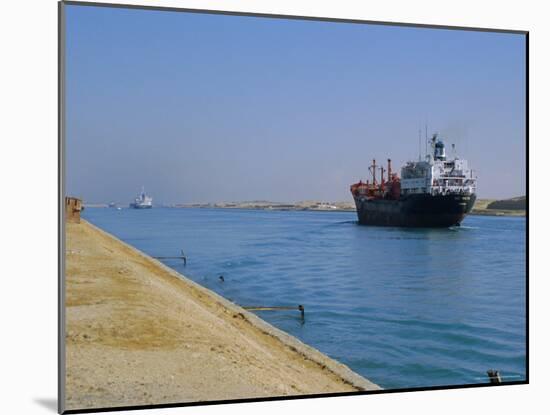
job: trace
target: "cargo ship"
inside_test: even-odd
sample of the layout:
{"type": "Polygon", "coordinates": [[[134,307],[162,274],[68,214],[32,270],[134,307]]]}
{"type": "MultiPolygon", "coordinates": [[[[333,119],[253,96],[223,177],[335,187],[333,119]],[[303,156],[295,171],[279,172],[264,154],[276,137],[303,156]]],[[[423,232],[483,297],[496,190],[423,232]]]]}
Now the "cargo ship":
{"type": "Polygon", "coordinates": [[[129,204],[130,208],[139,209],[148,209],[152,208],[152,198],[146,195],[144,188],[142,188],[142,191],[140,195],[133,200],[135,201],[129,204]]]}
{"type": "Polygon", "coordinates": [[[355,202],[359,224],[366,225],[406,227],[445,227],[458,226],[471,210],[476,200],[476,188],[477,180],[473,170],[469,168],[467,160],[454,157],[447,159],[444,142],[435,133],[429,141],[431,151],[426,154],[425,160],[407,162],[401,169],[401,177],[392,172],[391,159],[387,159],[387,169],[377,165],[374,159],[369,169],[372,180],[362,181],[351,185],[350,189],[355,202]],[[376,178],[380,171],[380,180],[376,178]]]}

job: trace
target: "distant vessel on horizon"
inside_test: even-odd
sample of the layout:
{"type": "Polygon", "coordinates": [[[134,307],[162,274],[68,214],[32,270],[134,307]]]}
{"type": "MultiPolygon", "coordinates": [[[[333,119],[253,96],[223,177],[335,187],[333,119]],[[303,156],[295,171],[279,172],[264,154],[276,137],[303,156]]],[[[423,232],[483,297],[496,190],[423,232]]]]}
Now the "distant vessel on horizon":
{"type": "Polygon", "coordinates": [[[134,202],[130,203],[129,207],[131,208],[138,209],[148,209],[152,208],[152,197],[146,195],[144,188],[143,186],[140,195],[134,199],[134,202]]]}

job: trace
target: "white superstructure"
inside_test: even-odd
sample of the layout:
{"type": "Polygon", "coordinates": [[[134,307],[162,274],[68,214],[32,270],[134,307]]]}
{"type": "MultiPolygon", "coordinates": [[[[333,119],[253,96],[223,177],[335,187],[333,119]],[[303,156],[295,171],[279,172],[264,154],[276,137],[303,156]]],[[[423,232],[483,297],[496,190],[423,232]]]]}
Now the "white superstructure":
{"type": "Polygon", "coordinates": [[[444,194],[474,194],[476,190],[476,183],[477,179],[473,170],[469,168],[467,160],[456,158],[448,160],[446,156],[444,143],[434,134],[430,142],[432,150],[431,154],[426,154],[426,161],[409,162],[401,169],[401,195],[420,193],[435,195],[444,194]]]}
{"type": "Polygon", "coordinates": [[[142,186],[142,191],[140,195],[134,199],[136,200],[130,204],[130,207],[138,209],[143,209],[152,208],[152,197],[147,196],[143,187],[142,186]]]}

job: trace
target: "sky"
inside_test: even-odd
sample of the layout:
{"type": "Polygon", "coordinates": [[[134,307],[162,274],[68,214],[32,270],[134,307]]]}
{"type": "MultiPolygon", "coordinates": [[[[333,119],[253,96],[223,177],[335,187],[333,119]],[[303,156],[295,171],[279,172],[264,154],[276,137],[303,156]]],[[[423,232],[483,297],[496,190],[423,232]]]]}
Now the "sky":
{"type": "Polygon", "coordinates": [[[514,34],[205,14],[67,5],[66,12],[66,194],[81,197],[86,202],[130,202],[143,187],[156,203],[201,203],[223,201],[264,200],[286,202],[305,200],[350,201],[349,185],[367,177],[372,158],[382,161],[391,158],[395,172],[407,161],[419,159],[419,129],[438,132],[449,148],[455,143],[457,155],[468,160],[478,176],[478,198],[505,198],[526,194],[525,79],[525,36],[514,34]]]}

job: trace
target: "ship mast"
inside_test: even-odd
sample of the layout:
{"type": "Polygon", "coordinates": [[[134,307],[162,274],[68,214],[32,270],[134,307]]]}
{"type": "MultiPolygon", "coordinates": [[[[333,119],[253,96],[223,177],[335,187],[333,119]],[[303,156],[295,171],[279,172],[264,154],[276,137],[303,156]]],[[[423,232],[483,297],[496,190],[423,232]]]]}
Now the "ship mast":
{"type": "Polygon", "coordinates": [[[376,170],[377,164],[376,166],[376,161],[377,160],[373,159],[373,163],[372,164],[369,168],[370,173],[371,172],[373,179],[373,186],[376,186],[376,170]]]}
{"type": "Polygon", "coordinates": [[[425,155],[427,158],[428,154],[428,132],[427,122],[425,125],[425,155]]]}
{"type": "Polygon", "coordinates": [[[380,166],[381,180],[380,189],[383,190],[384,190],[384,174],[385,170],[383,166],[380,166]]]}
{"type": "Polygon", "coordinates": [[[418,141],[419,149],[418,160],[420,163],[421,159],[421,129],[419,129],[418,132],[418,141]]]}

